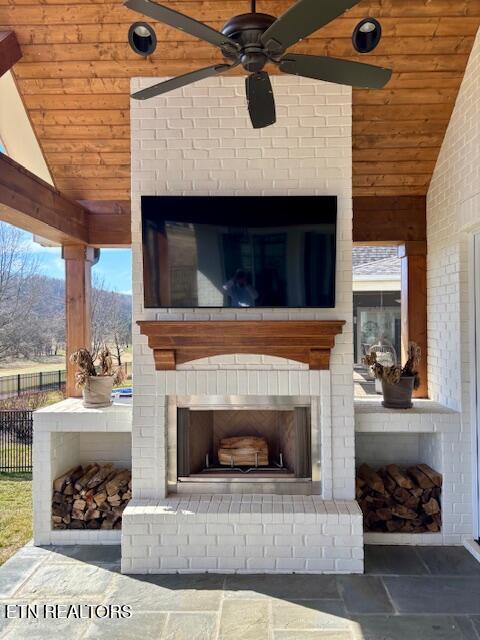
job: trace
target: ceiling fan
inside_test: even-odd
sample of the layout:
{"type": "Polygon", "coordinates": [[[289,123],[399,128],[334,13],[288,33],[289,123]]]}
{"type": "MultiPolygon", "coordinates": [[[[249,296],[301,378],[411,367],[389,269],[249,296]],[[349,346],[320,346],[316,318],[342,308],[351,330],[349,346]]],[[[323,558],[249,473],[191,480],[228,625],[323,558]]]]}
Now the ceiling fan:
{"type": "Polygon", "coordinates": [[[131,9],[153,19],[178,29],[218,47],[230,64],[220,63],[161,82],[132,94],[132,98],[143,100],[177,89],[205,78],[221,74],[239,65],[251,74],[246,77],[246,93],[250,118],[254,128],[263,128],[276,122],[275,104],[272,87],[268,73],[263,69],[267,63],[274,63],[283,73],[363,88],[381,88],[389,81],[392,72],[388,69],[356,62],[321,56],[286,53],[287,49],[339,16],[361,0],[299,0],[278,18],[256,11],[256,0],[251,0],[251,12],[230,18],[220,32],[183,14],[149,0],[126,0],[125,5],[131,9]]]}

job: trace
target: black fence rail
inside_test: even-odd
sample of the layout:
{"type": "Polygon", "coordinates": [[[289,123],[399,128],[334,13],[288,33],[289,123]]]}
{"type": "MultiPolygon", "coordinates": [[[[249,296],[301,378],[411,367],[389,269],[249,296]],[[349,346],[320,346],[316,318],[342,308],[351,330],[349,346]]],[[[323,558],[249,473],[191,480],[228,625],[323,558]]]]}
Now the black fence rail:
{"type": "Polygon", "coordinates": [[[0,413],[0,472],[28,472],[32,471],[32,452],[33,422],[32,411],[28,410],[2,410],[0,413]]]}
{"type": "MultiPolygon", "coordinates": [[[[0,400],[6,399],[11,397],[50,391],[64,390],[66,381],[66,370],[59,370],[43,372],[12,375],[0,377],[0,400]]],[[[127,379],[131,378],[132,368],[132,363],[128,362],[122,364],[127,379]]]]}
{"type": "Polygon", "coordinates": [[[0,399],[10,398],[9,397],[41,392],[60,390],[64,388],[66,379],[66,370],[51,371],[25,374],[20,374],[0,377],[0,399]]]}

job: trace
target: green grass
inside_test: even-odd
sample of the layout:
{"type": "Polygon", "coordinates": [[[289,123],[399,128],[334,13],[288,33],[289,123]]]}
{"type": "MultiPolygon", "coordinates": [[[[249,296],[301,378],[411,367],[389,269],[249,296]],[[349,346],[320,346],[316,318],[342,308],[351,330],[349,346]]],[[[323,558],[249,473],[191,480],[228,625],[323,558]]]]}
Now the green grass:
{"type": "Polygon", "coordinates": [[[116,389],[131,388],[133,387],[132,380],[131,378],[127,379],[126,379],[121,383],[114,386],[114,390],[116,389]]]}
{"type": "Polygon", "coordinates": [[[0,473],[0,566],[31,538],[32,534],[32,485],[30,473],[0,473]]]}
{"type": "Polygon", "coordinates": [[[32,445],[10,443],[8,444],[0,445],[0,469],[6,467],[23,468],[31,466],[32,462],[32,445]]]}
{"type": "Polygon", "coordinates": [[[42,372],[62,370],[65,369],[66,363],[65,358],[65,354],[61,354],[56,356],[49,356],[41,357],[36,360],[18,359],[0,362],[0,377],[21,374],[32,374],[42,372]]]}

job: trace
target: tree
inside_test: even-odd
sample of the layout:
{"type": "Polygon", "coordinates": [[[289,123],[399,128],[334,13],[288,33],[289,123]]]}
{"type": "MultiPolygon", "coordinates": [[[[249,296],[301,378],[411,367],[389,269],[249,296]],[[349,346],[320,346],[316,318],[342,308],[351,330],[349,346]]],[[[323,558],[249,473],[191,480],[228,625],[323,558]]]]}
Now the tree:
{"type": "Polygon", "coordinates": [[[105,280],[95,274],[93,278],[91,305],[92,329],[91,336],[92,340],[91,351],[96,360],[104,342],[110,345],[118,365],[122,365],[122,356],[125,349],[131,342],[131,298],[106,288],[105,280]]]}
{"type": "MultiPolygon", "coordinates": [[[[57,354],[58,350],[65,342],[65,286],[63,281],[39,274],[38,261],[32,252],[28,238],[25,233],[8,224],[0,222],[0,360],[15,357],[20,357],[28,359],[57,354]]],[[[94,274],[93,280],[91,304],[92,324],[92,353],[97,357],[105,341],[110,346],[119,365],[122,364],[122,356],[125,348],[131,342],[131,297],[107,289],[103,279],[94,274]]]]}
{"type": "Polygon", "coordinates": [[[33,284],[38,263],[29,250],[29,243],[22,231],[4,222],[0,222],[0,360],[13,355],[23,354],[26,346],[36,329],[29,320],[31,310],[41,293],[33,284]]]}
{"type": "Polygon", "coordinates": [[[108,313],[105,312],[105,283],[104,278],[99,277],[97,274],[93,274],[92,280],[91,303],[91,352],[94,360],[96,360],[101,349],[103,343],[107,340],[109,331],[108,322],[108,313]]]}
{"type": "Polygon", "coordinates": [[[125,305],[122,305],[122,297],[118,294],[114,294],[111,307],[111,335],[112,345],[114,352],[113,354],[116,359],[119,366],[122,364],[121,357],[125,349],[131,343],[131,314],[126,312],[125,305]]]}

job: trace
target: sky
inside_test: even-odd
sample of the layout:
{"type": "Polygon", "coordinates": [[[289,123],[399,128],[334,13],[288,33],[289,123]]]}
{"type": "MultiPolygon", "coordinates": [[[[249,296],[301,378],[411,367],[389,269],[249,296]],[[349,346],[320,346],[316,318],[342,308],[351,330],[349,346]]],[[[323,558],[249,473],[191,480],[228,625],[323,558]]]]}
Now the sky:
{"type": "MultiPolygon", "coordinates": [[[[131,294],[132,285],[131,262],[131,249],[101,249],[99,262],[93,267],[92,274],[95,283],[95,279],[103,280],[104,288],[120,293],[131,294]]],[[[34,241],[31,234],[24,232],[27,250],[34,255],[38,262],[40,272],[52,278],[64,279],[65,275],[64,261],[61,257],[61,248],[42,247],[34,241]]]]}

